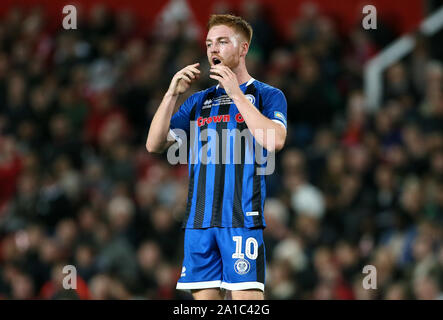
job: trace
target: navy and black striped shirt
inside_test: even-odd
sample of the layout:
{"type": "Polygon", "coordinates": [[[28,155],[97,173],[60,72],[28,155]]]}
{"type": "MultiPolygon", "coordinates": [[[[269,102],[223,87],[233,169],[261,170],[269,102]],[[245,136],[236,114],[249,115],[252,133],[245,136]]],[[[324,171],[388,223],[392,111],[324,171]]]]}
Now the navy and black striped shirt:
{"type": "MultiPolygon", "coordinates": [[[[172,134],[181,128],[186,134],[189,141],[189,184],[188,199],[185,217],[183,223],[183,228],[236,227],[265,227],[265,220],[263,214],[264,201],[266,196],[265,176],[257,173],[257,168],[267,166],[266,162],[256,160],[256,152],[262,152],[264,159],[267,154],[266,150],[260,147],[256,150],[257,146],[255,139],[249,131],[236,106],[224,90],[217,85],[203,91],[198,92],[189,97],[172,117],[170,126],[172,134]]],[[[239,86],[245,95],[262,114],[286,127],[287,103],[284,95],[280,90],[252,78],[251,80],[239,86]]]]}

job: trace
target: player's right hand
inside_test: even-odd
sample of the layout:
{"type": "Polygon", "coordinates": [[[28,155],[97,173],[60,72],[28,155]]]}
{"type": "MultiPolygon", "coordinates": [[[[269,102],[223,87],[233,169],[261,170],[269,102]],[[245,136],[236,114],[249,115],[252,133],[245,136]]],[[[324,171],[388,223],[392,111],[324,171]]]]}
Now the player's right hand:
{"type": "Polygon", "coordinates": [[[189,65],[177,72],[172,79],[169,87],[168,92],[174,96],[181,94],[188,90],[190,86],[193,82],[199,78],[200,74],[200,70],[198,69],[199,63],[194,63],[196,64],[189,65]]]}

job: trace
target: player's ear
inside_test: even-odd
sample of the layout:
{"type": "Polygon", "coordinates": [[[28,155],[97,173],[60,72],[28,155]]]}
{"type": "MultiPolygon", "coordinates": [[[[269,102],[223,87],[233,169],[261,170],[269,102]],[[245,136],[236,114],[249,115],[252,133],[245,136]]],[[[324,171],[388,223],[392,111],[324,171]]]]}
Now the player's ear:
{"type": "Polygon", "coordinates": [[[247,41],[243,41],[241,44],[241,56],[246,56],[248,52],[249,48],[249,43],[247,41]]]}

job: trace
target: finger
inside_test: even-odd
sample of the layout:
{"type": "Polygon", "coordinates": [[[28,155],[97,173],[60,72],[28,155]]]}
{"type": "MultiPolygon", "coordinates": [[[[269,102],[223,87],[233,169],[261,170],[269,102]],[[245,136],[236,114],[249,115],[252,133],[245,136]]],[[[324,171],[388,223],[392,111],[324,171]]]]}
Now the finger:
{"type": "Polygon", "coordinates": [[[201,72],[200,70],[195,67],[189,67],[188,70],[189,70],[195,74],[200,74],[201,72]]]}
{"type": "Polygon", "coordinates": [[[186,74],[181,74],[178,79],[179,80],[183,80],[189,83],[193,82],[192,81],[190,77],[186,74]]]}
{"type": "Polygon", "coordinates": [[[210,74],[209,77],[216,80],[221,81],[224,79],[220,76],[214,74],[210,74]]]}
{"type": "Polygon", "coordinates": [[[224,77],[228,77],[229,75],[226,70],[226,69],[220,66],[221,67],[211,69],[211,72],[217,71],[216,73],[224,77]]]}
{"type": "Polygon", "coordinates": [[[222,66],[224,71],[226,74],[226,75],[231,77],[235,76],[235,75],[231,69],[230,68],[226,66],[222,66]]]}
{"type": "Polygon", "coordinates": [[[210,73],[210,75],[214,74],[215,75],[220,75],[220,72],[217,70],[212,70],[211,68],[210,73]]]}
{"type": "Polygon", "coordinates": [[[195,64],[193,65],[189,65],[184,68],[185,69],[192,69],[199,70],[199,64],[195,64]]]}
{"type": "Polygon", "coordinates": [[[219,65],[215,65],[211,66],[211,68],[215,69],[226,70],[224,71],[231,70],[228,66],[217,64],[219,65]]]}
{"type": "Polygon", "coordinates": [[[222,77],[224,76],[224,72],[223,74],[222,70],[218,69],[215,69],[211,68],[210,73],[210,74],[214,74],[218,75],[222,77]]]}
{"type": "Polygon", "coordinates": [[[195,76],[193,72],[189,70],[184,70],[183,72],[191,79],[195,79],[195,76]]]}
{"type": "Polygon", "coordinates": [[[221,79],[222,79],[224,78],[220,75],[215,73],[210,73],[210,75],[208,76],[213,77],[217,77],[221,79]]]}
{"type": "Polygon", "coordinates": [[[199,66],[199,63],[196,63],[192,65],[189,65],[179,71],[180,72],[184,72],[186,70],[193,70],[197,72],[201,72],[196,68],[199,66]]]}

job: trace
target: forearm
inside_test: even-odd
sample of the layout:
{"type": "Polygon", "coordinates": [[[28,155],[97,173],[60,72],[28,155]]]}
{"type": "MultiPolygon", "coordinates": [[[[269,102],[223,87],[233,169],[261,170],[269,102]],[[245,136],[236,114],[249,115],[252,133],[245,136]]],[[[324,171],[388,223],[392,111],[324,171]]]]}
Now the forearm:
{"type": "Polygon", "coordinates": [[[234,95],[232,98],[242,116],[248,127],[251,133],[259,144],[269,151],[278,151],[282,149],[284,145],[286,137],[286,129],[281,125],[264,116],[246,97],[242,92],[237,95],[234,95]]]}
{"type": "Polygon", "coordinates": [[[152,120],[149,131],[146,143],[146,149],[150,152],[162,153],[169,143],[167,139],[169,131],[171,118],[179,95],[174,95],[168,92],[167,92],[164,97],[161,103],[152,120]]]}

